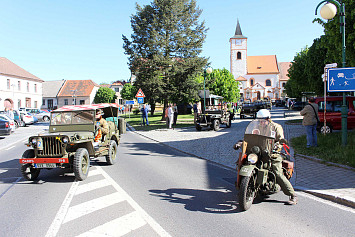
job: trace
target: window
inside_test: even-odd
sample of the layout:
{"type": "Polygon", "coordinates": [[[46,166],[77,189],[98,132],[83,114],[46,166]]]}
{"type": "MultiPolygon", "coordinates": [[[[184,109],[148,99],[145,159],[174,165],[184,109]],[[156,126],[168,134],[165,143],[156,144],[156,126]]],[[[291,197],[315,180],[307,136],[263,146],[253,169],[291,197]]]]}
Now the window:
{"type": "Polygon", "coordinates": [[[286,83],[284,83],[286,82],[282,83],[282,87],[285,88],[286,83]]]}
{"type": "Polygon", "coordinates": [[[10,79],[7,79],[7,89],[10,89],[10,79]]]}
{"type": "Polygon", "coordinates": [[[64,99],[64,105],[68,105],[68,99],[64,99]]]}
{"type": "Polygon", "coordinates": [[[48,109],[53,109],[53,99],[48,99],[47,104],[48,102],[48,109]]]}
{"type": "Polygon", "coordinates": [[[237,58],[239,61],[242,57],[241,56],[241,52],[237,52],[237,58]]]}
{"type": "Polygon", "coordinates": [[[27,82],[27,92],[29,92],[29,82],[27,82]]]}
{"type": "MultiPolygon", "coordinates": [[[[326,104],[326,111],[329,112],[336,112],[341,113],[342,100],[338,100],[340,101],[327,101],[326,104]]],[[[324,112],[324,101],[320,101],[318,104],[319,108],[319,112],[324,112]]],[[[347,100],[347,106],[349,109],[349,105],[347,100]]]]}
{"type": "Polygon", "coordinates": [[[21,83],[22,82],[18,81],[18,91],[22,90],[21,89],[21,83]]]}
{"type": "Polygon", "coordinates": [[[21,100],[19,98],[18,103],[18,108],[22,107],[21,106],[21,100]]]}
{"type": "Polygon", "coordinates": [[[38,102],[36,101],[34,101],[34,107],[37,108],[38,106],[38,102]]]}
{"type": "Polygon", "coordinates": [[[254,79],[250,79],[250,86],[253,86],[254,84],[254,79]]]}
{"type": "Polygon", "coordinates": [[[34,92],[37,93],[37,84],[34,84],[34,92]]]}
{"type": "Polygon", "coordinates": [[[85,100],[80,100],[80,105],[84,105],[85,104],[85,100]]]}
{"type": "Polygon", "coordinates": [[[45,103],[45,99],[42,100],[42,104],[44,107],[45,103]]]}
{"type": "Polygon", "coordinates": [[[115,92],[119,92],[119,88],[114,88],[115,92]]]}
{"type": "Polygon", "coordinates": [[[269,79],[267,79],[265,83],[267,87],[268,86],[271,86],[271,80],[269,79]]]}

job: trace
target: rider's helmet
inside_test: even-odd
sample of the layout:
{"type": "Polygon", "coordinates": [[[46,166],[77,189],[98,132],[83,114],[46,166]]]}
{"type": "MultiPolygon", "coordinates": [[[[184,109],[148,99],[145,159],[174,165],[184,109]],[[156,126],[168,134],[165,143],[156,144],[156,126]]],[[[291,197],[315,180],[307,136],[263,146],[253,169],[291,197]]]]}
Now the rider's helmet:
{"type": "Polygon", "coordinates": [[[260,119],[267,119],[271,118],[271,114],[270,114],[269,110],[265,109],[262,109],[258,111],[256,115],[257,118],[260,119]]]}

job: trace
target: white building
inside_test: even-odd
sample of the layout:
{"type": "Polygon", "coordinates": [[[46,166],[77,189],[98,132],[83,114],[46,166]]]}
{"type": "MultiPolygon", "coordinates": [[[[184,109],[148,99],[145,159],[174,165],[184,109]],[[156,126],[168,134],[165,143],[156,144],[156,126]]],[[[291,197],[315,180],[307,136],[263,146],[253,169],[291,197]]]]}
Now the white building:
{"type": "Polygon", "coordinates": [[[41,109],[53,110],[58,108],[58,100],[57,96],[58,94],[65,82],[64,78],[63,80],[47,81],[43,82],[43,97],[41,109]]]}
{"type": "Polygon", "coordinates": [[[290,64],[289,62],[283,63],[278,63],[276,55],[254,56],[247,56],[247,37],[243,36],[238,20],[234,37],[230,37],[230,58],[231,72],[236,80],[239,82],[240,87],[241,99],[254,101],[266,98],[271,99],[278,99],[283,95],[284,86],[288,79],[287,74],[290,64]]]}
{"type": "Polygon", "coordinates": [[[42,101],[42,86],[43,80],[37,77],[18,66],[6,58],[0,56],[0,110],[4,110],[6,108],[11,108],[18,109],[21,107],[25,107],[40,108],[42,101]]]}

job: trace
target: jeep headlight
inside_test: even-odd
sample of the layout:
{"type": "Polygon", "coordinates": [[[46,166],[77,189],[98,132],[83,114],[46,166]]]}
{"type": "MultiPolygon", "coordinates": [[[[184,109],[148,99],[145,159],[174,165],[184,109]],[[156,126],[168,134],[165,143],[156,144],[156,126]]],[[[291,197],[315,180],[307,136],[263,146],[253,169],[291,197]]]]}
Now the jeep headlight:
{"type": "Polygon", "coordinates": [[[32,138],[31,141],[32,145],[35,145],[37,143],[37,139],[36,138],[32,138]]]}
{"type": "Polygon", "coordinates": [[[249,154],[247,158],[248,158],[248,162],[252,164],[255,164],[258,160],[258,156],[254,153],[250,153],[252,154],[249,154]]]}
{"type": "Polygon", "coordinates": [[[68,143],[69,140],[68,137],[63,137],[62,142],[64,143],[68,143]]]}

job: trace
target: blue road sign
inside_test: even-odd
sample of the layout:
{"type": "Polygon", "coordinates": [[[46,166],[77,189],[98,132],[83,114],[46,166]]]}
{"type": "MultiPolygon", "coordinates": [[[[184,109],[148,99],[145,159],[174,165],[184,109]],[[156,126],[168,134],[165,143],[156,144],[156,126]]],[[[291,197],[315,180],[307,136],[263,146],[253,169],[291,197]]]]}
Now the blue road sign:
{"type": "Polygon", "coordinates": [[[132,100],[124,102],[127,104],[125,105],[134,105],[134,100],[132,100]]]}
{"type": "Polygon", "coordinates": [[[327,77],[328,79],[328,91],[331,92],[340,92],[351,91],[355,91],[355,68],[353,67],[351,68],[336,68],[328,69],[328,73],[327,77]]]}
{"type": "Polygon", "coordinates": [[[137,100],[139,104],[143,104],[144,102],[144,97],[137,97],[137,100]]]}

